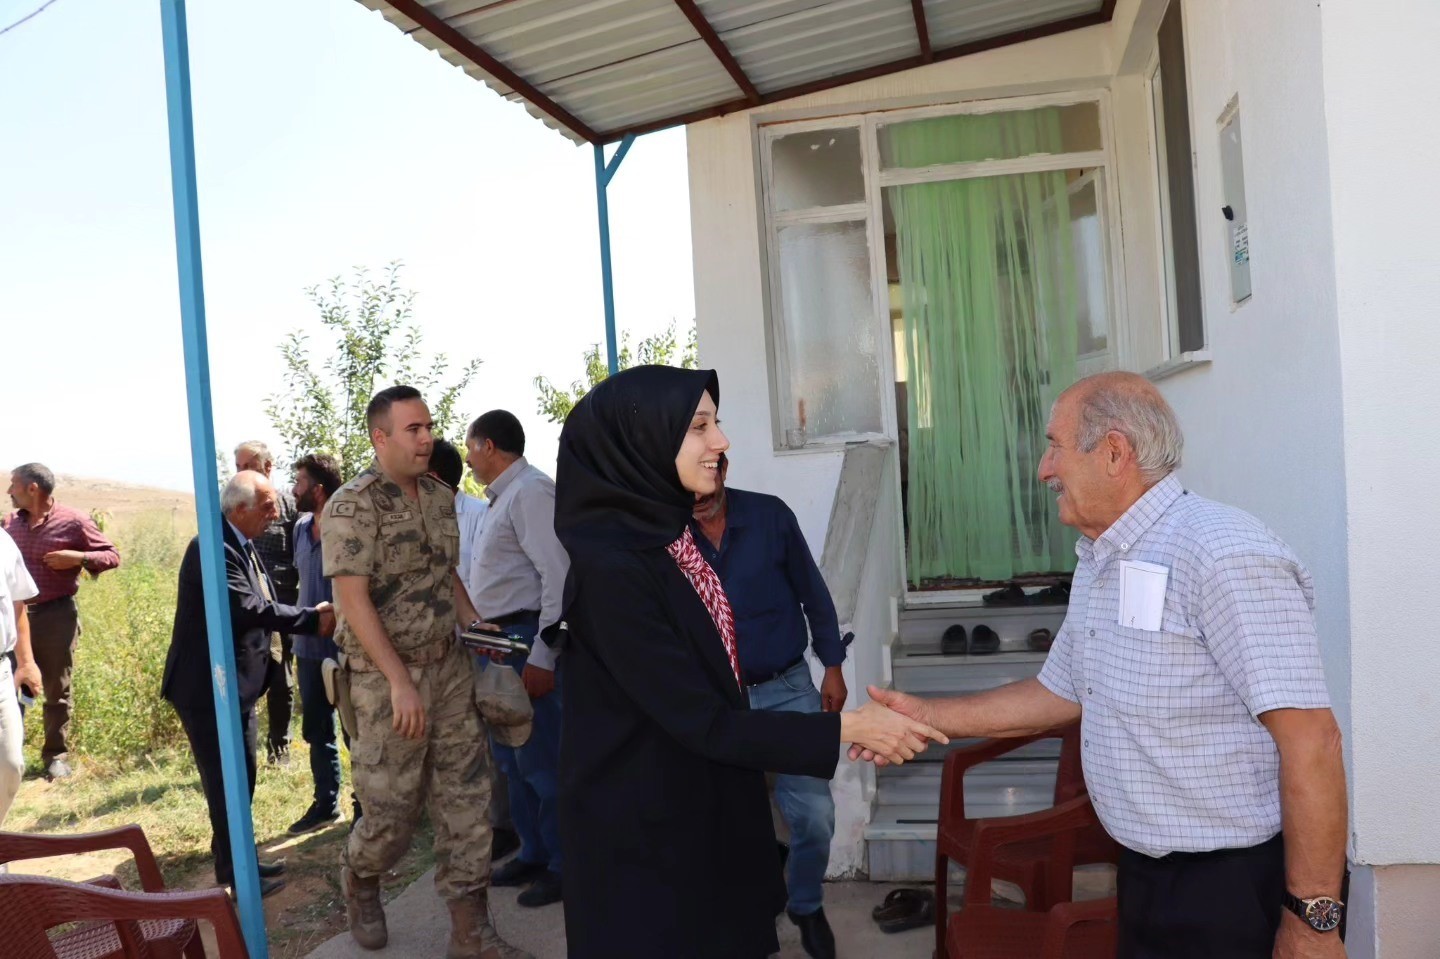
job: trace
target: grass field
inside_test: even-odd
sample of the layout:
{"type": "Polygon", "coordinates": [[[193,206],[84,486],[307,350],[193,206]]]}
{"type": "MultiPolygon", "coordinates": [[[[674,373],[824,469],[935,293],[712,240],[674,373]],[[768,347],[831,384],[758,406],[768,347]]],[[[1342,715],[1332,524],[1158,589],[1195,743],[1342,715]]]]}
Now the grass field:
{"type": "MultiPolygon", "coordinates": [[[[71,834],[136,823],[144,829],[169,885],[186,889],[213,885],[208,816],[195,767],[174,709],[159,697],[159,689],[173,622],[178,564],[194,523],[177,510],[152,510],[119,517],[107,531],[122,553],[121,568],[82,582],[78,599],[83,629],[75,660],[71,741],[74,777],[55,783],[44,782],[38,753],[42,735],[39,708],[27,712],[26,737],[27,777],[3,826],[8,831],[71,834]]],[[[337,858],[348,822],[296,839],[285,830],[307,810],[313,790],[306,744],[300,738],[297,700],[289,766],[261,765],[253,806],[255,836],[265,858],[286,857],[288,886],[265,902],[273,957],[298,957],[345,927],[336,887],[337,858]]],[[[126,853],[36,861],[16,869],[81,881],[117,869],[128,889],[139,885],[126,853]]],[[[385,880],[386,898],[397,893],[432,865],[429,823],[421,823],[411,852],[385,880]]],[[[349,784],[348,757],[341,750],[345,784],[349,784]]]]}

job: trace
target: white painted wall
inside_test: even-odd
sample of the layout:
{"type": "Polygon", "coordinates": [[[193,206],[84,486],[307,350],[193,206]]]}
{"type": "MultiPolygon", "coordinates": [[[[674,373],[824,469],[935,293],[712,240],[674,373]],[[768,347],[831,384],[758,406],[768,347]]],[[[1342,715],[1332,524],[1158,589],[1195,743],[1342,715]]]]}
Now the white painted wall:
{"type": "Polygon", "coordinates": [[[1435,640],[1440,594],[1424,586],[1440,574],[1440,554],[1435,550],[1440,511],[1431,483],[1438,460],[1428,441],[1440,419],[1440,328],[1434,313],[1440,298],[1440,242],[1436,238],[1440,199],[1434,171],[1440,133],[1431,121],[1440,105],[1433,41],[1440,36],[1440,5],[1402,0],[1328,0],[1319,11],[1334,227],[1336,288],[1344,402],[1345,468],[1349,491],[1349,578],[1352,619],[1352,814],[1356,858],[1374,865],[1374,934],[1362,945],[1381,958],[1437,955],[1433,916],[1440,875],[1440,826],[1432,812],[1440,785],[1440,708],[1437,698],[1440,649],[1435,640]]]}
{"type": "MultiPolygon", "coordinates": [[[[1329,180],[1325,146],[1326,117],[1322,91],[1319,9],[1312,3],[1192,0],[1184,5],[1205,318],[1212,362],[1161,382],[1185,427],[1187,446],[1183,477],[1196,492],[1250,510],[1279,533],[1309,565],[1315,577],[1318,623],[1331,693],[1343,727],[1349,728],[1350,697],[1348,592],[1338,330],[1336,316],[1329,180]],[[1239,95],[1252,256],[1253,296],[1236,309],[1230,305],[1227,222],[1223,219],[1217,122],[1230,100],[1239,95]]],[[[1146,321],[1143,306],[1132,305],[1131,321],[1138,326],[1146,321]]]]}

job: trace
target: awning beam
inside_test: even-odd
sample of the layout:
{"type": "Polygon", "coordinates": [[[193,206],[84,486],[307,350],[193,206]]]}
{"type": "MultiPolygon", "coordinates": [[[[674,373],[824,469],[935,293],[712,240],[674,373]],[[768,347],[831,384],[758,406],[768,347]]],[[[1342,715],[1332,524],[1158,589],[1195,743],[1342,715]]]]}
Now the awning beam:
{"type": "Polygon", "coordinates": [[[920,52],[921,61],[925,63],[933,62],[933,53],[924,6],[924,0],[912,0],[912,9],[920,52]]]}
{"type": "Polygon", "coordinates": [[[701,38],[706,44],[743,93],[746,101],[753,105],[759,105],[762,101],[761,94],[748,77],[734,56],[698,7],[695,0],[674,0],[677,6],[685,15],[701,38]]]}

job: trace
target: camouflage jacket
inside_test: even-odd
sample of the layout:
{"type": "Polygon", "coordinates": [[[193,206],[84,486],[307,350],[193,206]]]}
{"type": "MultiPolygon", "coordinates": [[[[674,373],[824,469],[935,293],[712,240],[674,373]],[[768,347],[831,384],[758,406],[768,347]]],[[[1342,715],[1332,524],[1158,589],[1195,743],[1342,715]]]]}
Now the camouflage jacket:
{"type": "MultiPolygon", "coordinates": [[[[367,576],[370,596],[391,645],[406,665],[419,665],[441,659],[455,637],[456,618],[453,578],[459,555],[459,531],[451,491],[427,476],[418,478],[419,502],[406,498],[399,486],[384,475],[376,463],[336,491],[325,506],[321,530],[324,576],[367,576]]],[[[358,669],[373,668],[342,608],[334,639],[358,669]]]]}

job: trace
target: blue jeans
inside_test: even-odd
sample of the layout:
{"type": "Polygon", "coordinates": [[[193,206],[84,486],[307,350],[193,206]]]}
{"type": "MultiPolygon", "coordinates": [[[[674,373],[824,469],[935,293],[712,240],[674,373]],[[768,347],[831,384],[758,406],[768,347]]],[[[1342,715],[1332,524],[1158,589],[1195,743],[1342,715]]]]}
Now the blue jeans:
{"type": "MultiPolygon", "coordinates": [[[[496,762],[507,778],[511,819],[521,842],[520,859],[528,863],[546,864],[556,874],[563,872],[558,816],[558,774],[561,726],[562,671],[557,661],[555,690],[548,695],[532,702],[534,715],[531,737],[523,747],[509,747],[490,740],[496,762]]],[[[506,627],[507,631],[531,640],[539,630],[537,622],[512,623],[506,627]]],[[[521,674],[529,657],[512,655],[505,662],[521,674]]]]}
{"type": "Polygon", "coordinates": [[[297,656],[295,660],[298,685],[302,709],[302,738],[309,745],[310,767],[314,783],[314,802],[326,811],[337,809],[339,804],[341,769],[338,746],[336,740],[336,723],[334,707],[327,700],[323,683],[322,660],[297,656]]]}
{"type": "MultiPolygon", "coordinates": [[[[775,780],[774,798],[792,835],[787,865],[788,910],[799,915],[813,914],[823,905],[823,886],[835,824],[835,806],[828,781],[808,776],[778,775],[775,780]]],[[[802,662],[779,677],[749,688],[750,704],[753,709],[810,713],[821,713],[821,696],[812,681],[807,663],[802,662]]]]}

